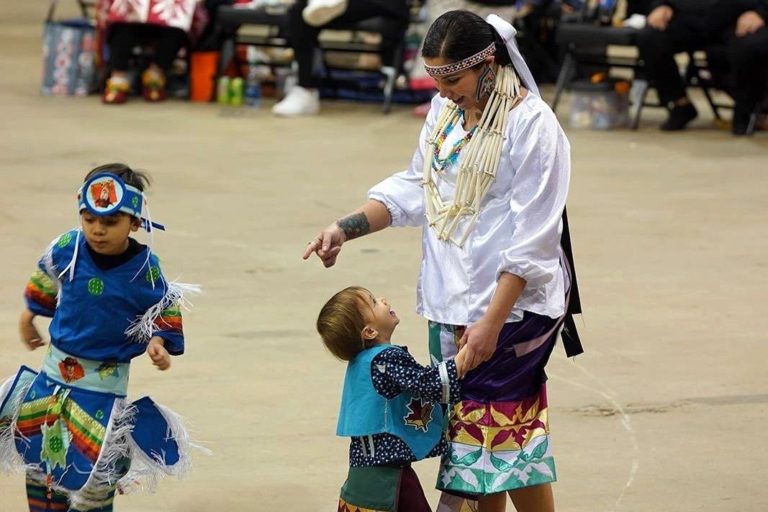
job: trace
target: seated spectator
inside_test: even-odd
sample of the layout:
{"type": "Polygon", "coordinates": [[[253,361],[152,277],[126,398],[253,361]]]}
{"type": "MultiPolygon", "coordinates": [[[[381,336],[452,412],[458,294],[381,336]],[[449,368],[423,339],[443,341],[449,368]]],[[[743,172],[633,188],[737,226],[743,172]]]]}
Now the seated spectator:
{"type": "Polygon", "coordinates": [[[289,91],[283,100],[276,104],[272,110],[274,114],[287,117],[305,115],[313,115],[319,113],[320,104],[318,90],[320,79],[314,72],[315,53],[319,46],[318,37],[323,27],[332,22],[339,25],[352,24],[374,17],[383,16],[405,19],[409,16],[407,0],[297,0],[289,10],[288,18],[289,39],[295,55],[295,60],[298,67],[298,84],[289,91]]]}
{"type": "Polygon", "coordinates": [[[669,116],[660,128],[666,131],[682,130],[699,114],[687,95],[685,82],[673,57],[679,52],[700,50],[713,43],[723,43],[727,45],[731,72],[737,76],[735,88],[731,91],[735,101],[732,132],[736,135],[747,134],[751,114],[755,109],[765,86],[766,57],[768,53],[768,36],[764,23],[768,15],[768,0],[662,0],[652,9],[647,18],[647,27],[641,31],[638,40],[640,54],[644,61],[646,74],[653,81],[662,103],[668,106],[669,116]],[[723,16],[726,12],[730,14],[730,19],[723,16]]]}
{"type": "Polygon", "coordinates": [[[181,48],[189,44],[202,32],[207,18],[205,10],[197,0],[180,0],[164,3],[160,0],[151,0],[144,2],[126,2],[118,0],[100,0],[97,9],[97,24],[101,40],[105,42],[111,74],[106,82],[102,99],[105,104],[125,104],[131,87],[130,78],[130,62],[135,46],[153,46],[152,61],[141,75],[142,94],[145,100],[152,102],[163,101],[166,97],[166,76],[181,48]]]}
{"type": "Polygon", "coordinates": [[[732,130],[735,135],[747,134],[752,114],[757,113],[766,93],[768,74],[768,15],[768,0],[717,0],[711,11],[708,24],[713,32],[720,35],[720,40],[726,44],[729,69],[731,76],[729,92],[733,97],[735,105],[733,117],[732,130]]]}

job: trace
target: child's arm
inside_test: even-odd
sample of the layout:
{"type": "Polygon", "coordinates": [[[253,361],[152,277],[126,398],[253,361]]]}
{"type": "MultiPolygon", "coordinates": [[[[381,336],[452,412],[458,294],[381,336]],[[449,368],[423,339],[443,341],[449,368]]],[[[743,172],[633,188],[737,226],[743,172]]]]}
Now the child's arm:
{"type": "Polygon", "coordinates": [[[45,345],[45,344],[33,322],[33,320],[36,315],[28,309],[24,309],[22,312],[19,323],[20,337],[30,351],[45,345]]]}
{"type": "Polygon", "coordinates": [[[435,366],[422,366],[406,351],[398,348],[394,348],[382,352],[372,360],[372,375],[374,386],[381,395],[390,398],[395,396],[404,391],[410,391],[427,400],[445,403],[458,401],[459,389],[459,374],[455,360],[444,361],[435,366]]]}
{"type": "Polygon", "coordinates": [[[159,370],[164,371],[170,368],[171,364],[170,354],[165,347],[165,340],[158,336],[153,336],[148,343],[147,353],[153,363],[159,370]]]}
{"type": "Polygon", "coordinates": [[[52,246],[45,255],[39,260],[38,265],[25,286],[24,295],[26,307],[21,314],[19,322],[20,337],[29,350],[33,350],[45,344],[33,321],[35,317],[39,315],[49,317],[53,317],[56,307],[59,282],[48,273],[48,262],[52,250],[52,246]]]}

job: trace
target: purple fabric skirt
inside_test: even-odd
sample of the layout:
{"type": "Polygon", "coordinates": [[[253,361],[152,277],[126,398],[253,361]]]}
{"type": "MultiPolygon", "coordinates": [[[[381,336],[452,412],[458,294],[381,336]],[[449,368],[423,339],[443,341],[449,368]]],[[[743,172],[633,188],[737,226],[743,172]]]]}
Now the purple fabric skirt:
{"type": "MultiPolygon", "coordinates": [[[[467,374],[462,382],[461,399],[482,402],[517,401],[538,393],[542,383],[546,381],[545,367],[556,341],[557,335],[563,319],[555,319],[525,311],[523,319],[518,322],[505,324],[500,333],[496,349],[492,357],[467,374]]],[[[440,361],[454,357],[457,351],[457,344],[465,329],[465,326],[454,326],[430,322],[429,327],[430,351],[433,360],[440,361]]]]}

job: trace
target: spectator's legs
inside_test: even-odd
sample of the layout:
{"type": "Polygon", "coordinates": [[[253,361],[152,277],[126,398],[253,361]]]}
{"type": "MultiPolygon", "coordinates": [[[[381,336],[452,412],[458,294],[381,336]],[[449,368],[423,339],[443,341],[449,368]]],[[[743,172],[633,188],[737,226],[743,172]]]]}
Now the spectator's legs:
{"type": "Polygon", "coordinates": [[[135,29],[135,25],[116,23],[109,27],[108,38],[110,65],[112,69],[111,74],[106,83],[102,99],[105,104],[121,104],[126,101],[128,91],[130,87],[128,72],[130,59],[133,47],[139,42],[135,29]]]}
{"type": "Polygon", "coordinates": [[[735,104],[733,119],[733,133],[737,135],[747,134],[751,116],[764,96],[766,89],[766,68],[765,64],[768,60],[768,28],[764,27],[755,32],[739,38],[733,34],[728,37],[728,56],[730,67],[734,76],[733,96],[735,104]]]}
{"type": "Polygon", "coordinates": [[[108,38],[110,57],[110,62],[113,75],[127,72],[129,68],[129,62],[131,55],[132,49],[139,41],[133,26],[125,23],[115,23],[109,29],[108,38]]]}
{"type": "Polygon", "coordinates": [[[187,37],[184,31],[177,28],[153,26],[142,27],[144,40],[154,44],[154,60],[142,74],[142,92],[145,99],[149,101],[161,101],[165,99],[166,95],[165,91],[166,77],[179,51],[187,43],[187,37]]]}
{"type": "MultiPolygon", "coordinates": [[[[303,11],[307,6],[307,0],[297,0],[288,11],[288,30],[296,64],[298,68],[298,86],[293,88],[282,101],[273,107],[273,114],[288,116],[307,114],[316,114],[319,110],[319,94],[317,90],[321,82],[314,72],[313,66],[316,52],[319,46],[318,37],[323,27],[317,27],[307,24],[303,16],[303,11]]],[[[330,25],[342,27],[376,16],[386,16],[403,17],[409,15],[405,0],[348,0],[347,7],[343,14],[332,20],[330,25]]]]}
{"type": "Polygon", "coordinates": [[[686,85],[675,61],[675,53],[696,50],[704,45],[706,38],[699,29],[700,20],[683,16],[676,16],[669,24],[666,30],[661,31],[648,27],[642,30],[638,37],[638,48],[645,65],[645,74],[657,90],[660,101],[670,109],[670,115],[666,122],[660,126],[662,130],[672,131],[684,129],[687,124],[697,116],[697,111],[688,98],[686,92],[686,85]]]}
{"type": "Polygon", "coordinates": [[[152,29],[155,46],[154,57],[154,62],[163,72],[167,74],[180,50],[187,42],[187,36],[183,30],[177,28],[159,27],[147,27],[152,29]]]}

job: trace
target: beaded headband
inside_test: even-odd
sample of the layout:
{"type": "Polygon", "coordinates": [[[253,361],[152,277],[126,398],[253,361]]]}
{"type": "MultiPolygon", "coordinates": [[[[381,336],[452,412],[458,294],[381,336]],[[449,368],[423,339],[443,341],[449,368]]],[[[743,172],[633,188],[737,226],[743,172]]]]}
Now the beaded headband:
{"type": "Polygon", "coordinates": [[[452,74],[472,67],[482,62],[487,58],[494,55],[496,51],[496,45],[493,41],[488,47],[473,55],[460,61],[440,66],[434,66],[424,65],[427,72],[430,76],[442,76],[452,74]]]}
{"type": "Polygon", "coordinates": [[[164,226],[156,223],[147,218],[142,217],[142,208],[146,203],[142,192],[137,188],[127,184],[117,175],[107,172],[103,172],[92,177],[80,188],[78,195],[78,211],[88,210],[92,214],[98,216],[105,216],[114,214],[118,212],[123,212],[140,219],[144,229],[151,231],[153,227],[164,231],[164,226]]]}

